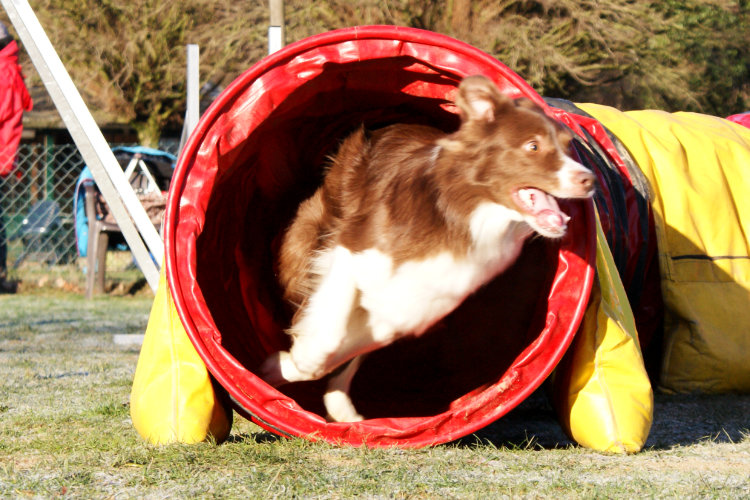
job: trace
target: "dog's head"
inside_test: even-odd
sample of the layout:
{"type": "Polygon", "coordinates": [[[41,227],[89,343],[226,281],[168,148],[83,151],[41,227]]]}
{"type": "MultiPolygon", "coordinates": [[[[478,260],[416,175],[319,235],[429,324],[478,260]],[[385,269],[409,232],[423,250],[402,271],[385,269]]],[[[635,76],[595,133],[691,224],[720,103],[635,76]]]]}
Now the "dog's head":
{"type": "Polygon", "coordinates": [[[443,147],[454,155],[455,159],[468,169],[475,185],[486,189],[486,195],[496,202],[518,211],[534,230],[547,237],[556,238],[564,235],[569,217],[561,211],[555,198],[587,198],[593,195],[595,188],[595,178],[592,172],[569,156],[572,134],[554,120],[547,116],[540,107],[527,98],[512,99],[501,93],[491,80],[482,76],[469,76],[460,83],[456,104],[461,112],[462,124],[458,131],[442,142],[443,147]]]}

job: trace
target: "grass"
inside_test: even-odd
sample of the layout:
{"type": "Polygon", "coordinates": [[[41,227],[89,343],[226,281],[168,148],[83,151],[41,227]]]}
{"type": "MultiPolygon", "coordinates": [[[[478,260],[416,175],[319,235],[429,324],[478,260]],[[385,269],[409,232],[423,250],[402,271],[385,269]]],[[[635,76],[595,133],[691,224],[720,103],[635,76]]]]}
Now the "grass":
{"type": "Polygon", "coordinates": [[[343,448],[296,439],[277,438],[237,415],[229,441],[221,444],[151,446],[141,440],[130,423],[128,400],[139,347],[113,344],[113,334],[144,332],[152,298],[145,293],[134,296],[103,296],[87,302],[81,295],[37,288],[21,294],[0,296],[0,497],[23,498],[79,497],[90,498],[275,498],[490,498],[634,498],[740,498],[750,496],[750,396],[657,396],[655,422],[645,451],[631,456],[608,455],[578,447],[566,440],[544,400],[534,396],[509,415],[478,434],[452,444],[418,450],[343,448]]]}

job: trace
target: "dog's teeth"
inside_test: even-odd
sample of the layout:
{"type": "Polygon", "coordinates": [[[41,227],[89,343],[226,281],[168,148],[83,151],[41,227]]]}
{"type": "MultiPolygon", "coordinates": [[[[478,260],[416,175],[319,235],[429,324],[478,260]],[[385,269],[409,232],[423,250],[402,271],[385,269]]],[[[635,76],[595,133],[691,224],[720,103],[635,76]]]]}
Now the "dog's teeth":
{"type": "Polygon", "coordinates": [[[527,189],[522,189],[524,190],[519,190],[519,197],[522,202],[529,208],[533,207],[534,203],[534,196],[533,192],[527,189]]]}

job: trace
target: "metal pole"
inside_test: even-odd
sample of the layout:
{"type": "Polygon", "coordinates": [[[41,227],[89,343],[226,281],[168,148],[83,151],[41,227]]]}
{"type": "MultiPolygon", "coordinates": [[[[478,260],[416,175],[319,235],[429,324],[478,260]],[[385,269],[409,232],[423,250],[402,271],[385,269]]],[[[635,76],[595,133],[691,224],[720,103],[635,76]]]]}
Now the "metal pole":
{"type": "Polygon", "coordinates": [[[130,185],[110,148],[32,9],[26,0],[0,0],[54,103],[89,168],[137,262],[152,289],[156,290],[159,279],[159,271],[151,256],[161,265],[164,254],[163,242],[130,185]]]}
{"type": "Polygon", "coordinates": [[[54,174],[52,150],[52,139],[50,135],[45,135],[43,143],[44,153],[44,170],[45,186],[43,199],[50,200],[55,200],[54,191],[54,174]]]}
{"type": "Polygon", "coordinates": [[[199,46],[194,44],[188,44],[186,55],[187,60],[186,69],[186,110],[184,123],[180,141],[179,152],[180,153],[190,135],[195,128],[200,118],[200,100],[199,96],[200,92],[199,81],[199,46]]]}
{"type": "Polygon", "coordinates": [[[270,22],[268,35],[269,51],[268,53],[270,54],[282,48],[285,44],[284,19],[284,4],[283,0],[270,0],[270,22]]]}

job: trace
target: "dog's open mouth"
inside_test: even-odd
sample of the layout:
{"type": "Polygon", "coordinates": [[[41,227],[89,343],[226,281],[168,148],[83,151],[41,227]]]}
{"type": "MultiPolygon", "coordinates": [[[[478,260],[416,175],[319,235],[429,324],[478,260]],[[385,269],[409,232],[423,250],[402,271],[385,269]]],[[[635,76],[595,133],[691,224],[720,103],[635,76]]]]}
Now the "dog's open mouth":
{"type": "Polygon", "coordinates": [[[551,236],[562,236],[566,229],[570,217],[559,208],[556,198],[541,189],[529,187],[520,189],[513,191],[513,196],[517,204],[526,214],[531,216],[538,226],[537,230],[543,229],[542,233],[549,232],[551,236]]]}

